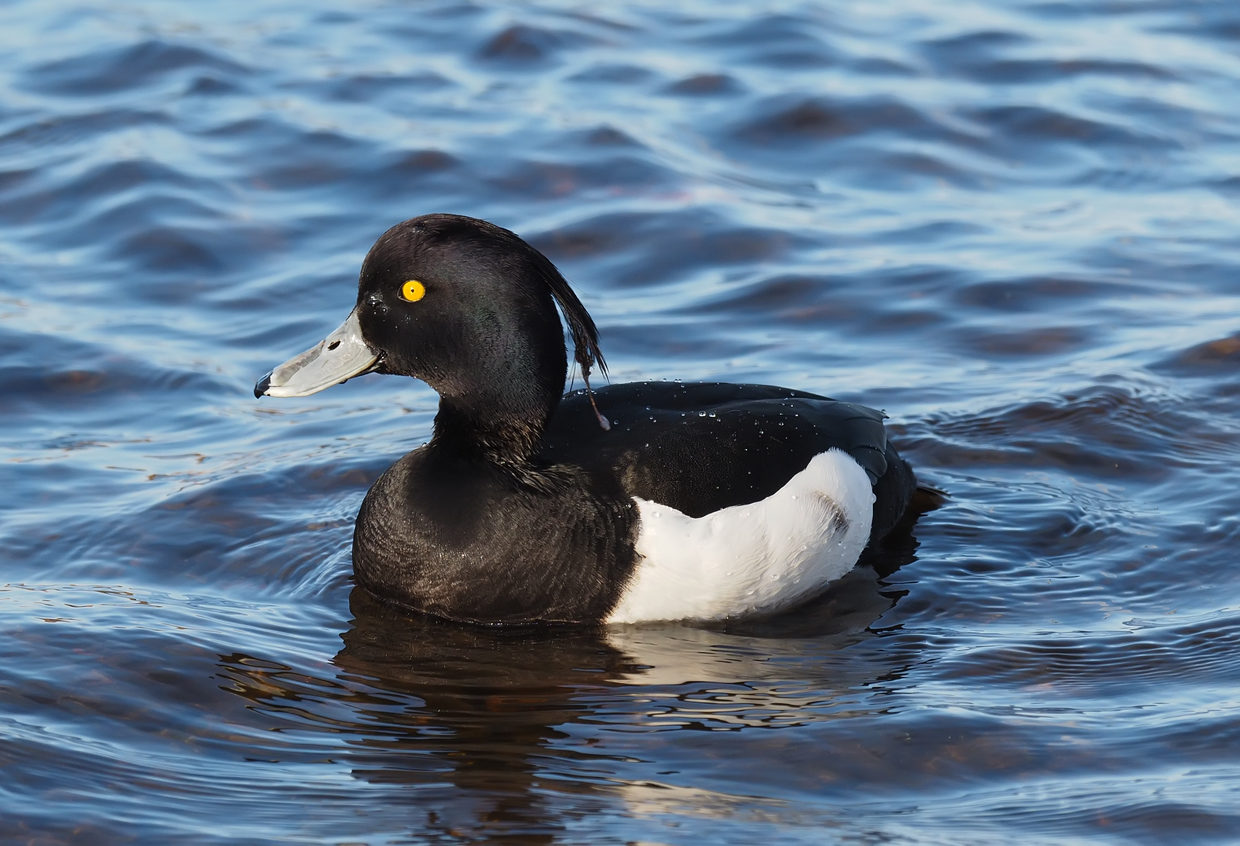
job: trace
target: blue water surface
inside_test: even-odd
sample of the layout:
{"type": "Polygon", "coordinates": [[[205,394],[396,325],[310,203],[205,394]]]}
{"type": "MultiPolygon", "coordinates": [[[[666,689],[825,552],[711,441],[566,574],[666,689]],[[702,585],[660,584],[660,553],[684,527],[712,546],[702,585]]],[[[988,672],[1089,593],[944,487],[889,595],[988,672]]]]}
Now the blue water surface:
{"type": "Polygon", "coordinates": [[[1240,5],[1219,0],[701,3],[289,3],[15,0],[0,7],[0,841],[20,843],[890,843],[1235,842],[1240,824],[1240,5]],[[720,379],[789,385],[887,409],[900,450],[948,498],[883,569],[859,568],[811,606],[774,620],[706,629],[676,624],[584,632],[506,632],[448,627],[382,608],[351,585],[351,523],[367,486],[393,459],[428,438],[437,397],[423,384],[373,375],[304,400],[255,401],[254,379],[335,327],[353,304],[358,266],[374,238],[395,221],[434,210],[481,216],[521,233],[559,264],[599,323],[613,379],[720,379]]]}

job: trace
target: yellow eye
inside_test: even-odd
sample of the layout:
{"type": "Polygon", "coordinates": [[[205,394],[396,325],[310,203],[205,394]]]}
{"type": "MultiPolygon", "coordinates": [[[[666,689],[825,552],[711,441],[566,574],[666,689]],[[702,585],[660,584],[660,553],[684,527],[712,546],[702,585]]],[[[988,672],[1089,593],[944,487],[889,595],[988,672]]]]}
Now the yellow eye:
{"type": "Polygon", "coordinates": [[[411,279],[403,283],[401,290],[401,295],[403,299],[409,302],[416,302],[422,299],[426,293],[425,285],[421,281],[411,279]]]}

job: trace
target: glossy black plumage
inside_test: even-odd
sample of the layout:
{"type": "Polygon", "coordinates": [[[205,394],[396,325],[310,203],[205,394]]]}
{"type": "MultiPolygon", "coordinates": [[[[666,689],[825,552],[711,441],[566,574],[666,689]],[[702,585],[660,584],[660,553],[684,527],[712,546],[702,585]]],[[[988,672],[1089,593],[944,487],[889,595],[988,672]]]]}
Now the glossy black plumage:
{"type": "Polygon", "coordinates": [[[719,383],[642,382],[609,386],[596,392],[596,405],[612,424],[611,432],[582,425],[590,414],[585,390],[566,395],[544,433],[543,461],[605,466],[620,480],[627,494],[669,505],[695,518],[723,508],[762,500],[779,489],[815,455],[833,447],[843,449],[863,467],[875,486],[878,510],[870,537],[876,540],[887,534],[903,513],[916,482],[911,471],[887,440],[881,411],[792,389],[764,385],[719,383]]]}
{"type": "Polygon", "coordinates": [[[556,303],[567,318],[581,372],[604,367],[594,322],[551,262],[507,230],[470,218],[432,214],[394,226],[377,241],[362,266],[356,309],[330,342],[303,353],[260,381],[255,392],[296,397],[370,369],[422,378],[441,395],[432,442],[397,461],[371,488],[357,517],[353,553],[357,581],[382,599],[452,619],[494,623],[599,622],[615,607],[639,563],[635,547],[641,527],[634,497],[667,505],[693,517],[768,498],[818,454],[835,446],[850,455],[868,474],[876,495],[871,541],[883,537],[903,516],[916,485],[912,471],[887,442],[881,412],[791,389],[721,383],[633,383],[600,388],[592,399],[611,428],[601,426],[588,390],[561,396],[568,363],[556,303]],[[345,338],[344,351],[360,332],[346,371],[324,365],[345,338]],[[407,279],[419,279],[426,293],[411,303],[399,292],[407,279]],[[299,370],[317,370],[315,382],[299,387],[299,370]]]}

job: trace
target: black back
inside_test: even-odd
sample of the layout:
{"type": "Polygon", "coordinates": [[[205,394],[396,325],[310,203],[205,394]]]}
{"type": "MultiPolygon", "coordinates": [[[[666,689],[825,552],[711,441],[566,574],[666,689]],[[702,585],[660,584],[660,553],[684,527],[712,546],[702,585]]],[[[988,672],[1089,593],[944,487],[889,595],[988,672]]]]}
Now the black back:
{"type": "Polygon", "coordinates": [[[618,479],[626,494],[668,505],[696,518],[726,507],[759,501],[773,494],[817,454],[836,447],[851,455],[866,471],[876,490],[875,517],[871,537],[875,541],[887,534],[903,514],[917,483],[911,469],[887,440],[881,411],[783,387],[726,383],[641,382],[609,386],[594,392],[598,409],[612,424],[607,432],[596,422],[585,391],[572,392],[563,399],[545,433],[541,459],[549,464],[565,463],[599,468],[618,479]]]}

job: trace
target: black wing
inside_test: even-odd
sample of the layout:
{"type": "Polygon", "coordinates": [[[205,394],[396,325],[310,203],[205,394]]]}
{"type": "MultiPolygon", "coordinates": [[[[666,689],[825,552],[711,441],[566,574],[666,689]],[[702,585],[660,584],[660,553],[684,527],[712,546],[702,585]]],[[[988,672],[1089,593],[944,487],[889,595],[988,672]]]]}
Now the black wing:
{"type": "Polygon", "coordinates": [[[818,454],[832,447],[843,449],[866,470],[877,492],[872,540],[884,536],[903,514],[916,483],[910,468],[887,442],[882,413],[863,406],[780,387],[723,383],[646,382],[609,386],[595,392],[599,409],[613,423],[610,432],[601,429],[583,391],[564,397],[545,434],[542,458],[549,463],[571,463],[618,480],[628,494],[668,505],[696,518],[721,508],[758,501],[774,493],[818,454]]]}

